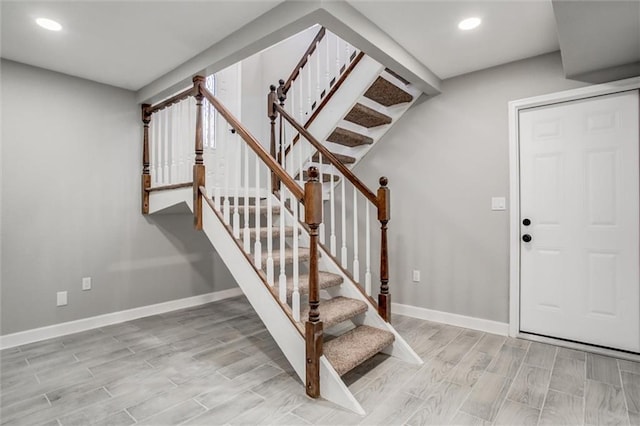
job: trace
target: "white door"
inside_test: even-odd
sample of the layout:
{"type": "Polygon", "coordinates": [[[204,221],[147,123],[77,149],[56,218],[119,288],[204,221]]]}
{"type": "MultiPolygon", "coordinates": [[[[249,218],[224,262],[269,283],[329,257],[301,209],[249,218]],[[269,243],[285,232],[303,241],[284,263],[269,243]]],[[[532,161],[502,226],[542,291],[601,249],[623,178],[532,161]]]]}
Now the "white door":
{"type": "Polygon", "coordinates": [[[519,111],[519,123],[521,203],[520,234],[521,275],[520,280],[520,330],[525,332],[636,352],[640,352],[639,229],[639,92],[635,90],[519,111]]]}

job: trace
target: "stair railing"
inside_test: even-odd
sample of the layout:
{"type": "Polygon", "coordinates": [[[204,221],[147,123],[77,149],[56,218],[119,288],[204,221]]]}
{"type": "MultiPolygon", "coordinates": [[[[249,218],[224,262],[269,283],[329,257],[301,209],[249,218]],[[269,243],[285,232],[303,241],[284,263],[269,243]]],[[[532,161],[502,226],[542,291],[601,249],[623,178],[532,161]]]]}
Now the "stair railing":
{"type": "MultiPolygon", "coordinates": [[[[377,308],[382,318],[389,322],[391,315],[390,304],[387,228],[390,217],[390,194],[387,177],[379,178],[379,188],[375,193],[346,167],[338,158],[325,147],[299,122],[285,110],[284,105],[286,98],[281,91],[276,92],[275,86],[271,86],[271,91],[268,98],[268,107],[270,111],[272,145],[278,145],[281,150],[278,160],[282,168],[301,183],[309,177],[306,171],[309,167],[314,167],[321,171],[318,176],[319,183],[322,187],[324,206],[327,212],[325,220],[319,226],[319,242],[336,260],[345,273],[358,283],[361,291],[377,308]],[[372,298],[372,251],[373,247],[379,247],[379,270],[380,288],[377,299],[372,298]],[[297,155],[284,155],[284,146],[288,146],[294,139],[298,140],[299,146],[296,150],[297,155]],[[371,227],[372,210],[380,223],[380,234],[373,233],[371,227]],[[280,116],[278,137],[276,142],[276,119],[280,116]],[[361,262],[362,248],[364,248],[364,258],[361,262]]],[[[298,205],[299,217],[304,215],[304,205],[298,205]]]]}
{"type": "MultiPolygon", "coordinates": [[[[279,92],[290,100],[286,107],[290,115],[308,128],[343,82],[363,55],[357,48],[334,34],[321,27],[307,49],[286,80],[280,80],[279,92]]],[[[273,156],[282,150],[277,147],[272,147],[271,151],[273,156]]],[[[287,146],[284,151],[288,154],[291,147],[287,146]]]]}
{"type": "Polygon", "coordinates": [[[227,230],[279,305],[305,340],[306,354],[306,392],[310,397],[320,396],[319,360],[322,355],[323,327],[319,314],[318,229],[322,221],[322,189],[316,168],[311,166],[306,172],[310,178],[304,183],[293,179],[290,175],[247,129],[206,87],[204,77],[195,76],[192,87],[156,105],[142,105],[143,137],[142,173],[143,213],[149,213],[149,193],[193,186],[194,225],[196,229],[203,229],[203,204],[207,204],[226,226],[227,230]],[[300,271],[298,266],[304,242],[308,244],[309,315],[306,321],[301,318],[300,271]],[[193,169],[188,175],[192,182],[179,181],[185,177],[171,167],[178,161],[182,148],[177,147],[189,140],[195,141],[193,160],[193,169]],[[203,124],[203,107],[206,103],[212,106],[218,126],[224,126],[218,136],[222,135],[215,145],[207,144],[203,124]],[[272,194],[273,178],[281,182],[281,193],[287,196],[278,198],[272,194]],[[306,229],[298,221],[302,218],[309,233],[309,241],[302,242],[299,231],[306,229]],[[261,225],[262,207],[266,207],[267,225],[265,234],[261,225]],[[273,245],[275,232],[279,232],[279,257],[273,245]],[[273,214],[274,207],[280,207],[278,228],[273,214]],[[305,216],[297,216],[298,205],[304,205],[305,216]],[[286,202],[295,213],[289,218],[286,202]],[[263,249],[261,242],[266,237],[268,246],[263,249]],[[249,216],[253,209],[254,223],[250,223],[249,216]],[[288,284],[293,283],[293,291],[289,295],[288,284]],[[286,258],[285,254],[289,249],[293,259],[286,258]]]}

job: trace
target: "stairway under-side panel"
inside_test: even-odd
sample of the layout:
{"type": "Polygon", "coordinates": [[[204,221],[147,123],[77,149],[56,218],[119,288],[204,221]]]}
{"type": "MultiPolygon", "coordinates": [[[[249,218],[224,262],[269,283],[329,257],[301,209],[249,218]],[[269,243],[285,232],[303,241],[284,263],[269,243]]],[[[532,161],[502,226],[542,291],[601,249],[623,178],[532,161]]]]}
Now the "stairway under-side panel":
{"type": "MultiPolygon", "coordinates": [[[[204,203],[203,210],[203,230],[258,315],[303,383],[306,379],[305,364],[305,340],[293,322],[273,295],[261,276],[254,268],[253,263],[248,259],[218,215],[212,211],[210,207],[204,203]]],[[[321,397],[363,416],[365,412],[326,357],[320,357],[321,397]]],[[[192,191],[183,190],[172,190],[173,194],[164,196],[154,202],[154,198],[162,193],[151,194],[150,205],[157,207],[155,212],[172,206],[166,204],[172,199],[176,205],[185,204],[193,211],[192,191]]],[[[304,384],[299,391],[304,392],[304,384]]]]}

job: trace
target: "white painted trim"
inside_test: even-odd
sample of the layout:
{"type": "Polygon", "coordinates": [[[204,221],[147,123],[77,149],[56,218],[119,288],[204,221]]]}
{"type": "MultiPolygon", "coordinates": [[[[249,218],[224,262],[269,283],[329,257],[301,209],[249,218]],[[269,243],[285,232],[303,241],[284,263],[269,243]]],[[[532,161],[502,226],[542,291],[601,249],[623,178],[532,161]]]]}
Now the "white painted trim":
{"type": "Polygon", "coordinates": [[[62,323],[11,334],[0,336],[0,349],[4,349],[84,331],[141,318],[205,304],[243,295],[241,288],[233,288],[200,295],[130,309],[62,323]]]}
{"type": "Polygon", "coordinates": [[[520,110],[546,105],[554,104],[625,91],[640,89],[640,77],[633,78],[554,93],[512,101],[508,103],[509,125],[509,153],[510,187],[510,230],[509,234],[510,248],[510,279],[509,286],[510,290],[509,303],[510,308],[509,331],[509,337],[525,337],[529,335],[520,334],[520,199],[519,139],[519,114],[520,110]]]}
{"type": "Polygon", "coordinates": [[[515,337],[542,343],[550,344],[561,347],[593,353],[616,358],[628,360],[636,362],[640,362],[640,354],[636,354],[628,352],[622,351],[575,342],[543,336],[526,333],[518,333],[515,337]]]}
{"type": "Polygon", "coordinates": [[[472,329],[485,332],[504,336],[508,335],[508,330],[509,324],[480,318],[440,311],[409,305],[396,303],[392,303],[392,313],[445,324],[472,329]]]}

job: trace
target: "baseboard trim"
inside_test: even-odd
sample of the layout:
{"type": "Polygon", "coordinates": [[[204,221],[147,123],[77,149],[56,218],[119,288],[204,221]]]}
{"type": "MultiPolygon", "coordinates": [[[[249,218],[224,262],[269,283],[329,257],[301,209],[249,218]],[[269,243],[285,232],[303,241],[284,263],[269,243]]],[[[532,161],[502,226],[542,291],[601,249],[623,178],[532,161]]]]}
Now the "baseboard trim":
{"type": "Polygon", "coordinates": [[[396,303],[392,303],[392,312],[400,315],[404,315],[420,319],[452,325],[500,335],[507,336],[509,331],[509,324],[485,319],[467,316],[408,305],[396,303]]]}
{"type": "Polygon", "coordinates": [[[84,331],[128,321],[148,316],[160,314],[177,310],[201,305],[242,295],[242,291],[239,287],[191,297],[145,306],[62,323],[0,336],[0,349],[5,349],[39,341],[84,331]]]}

